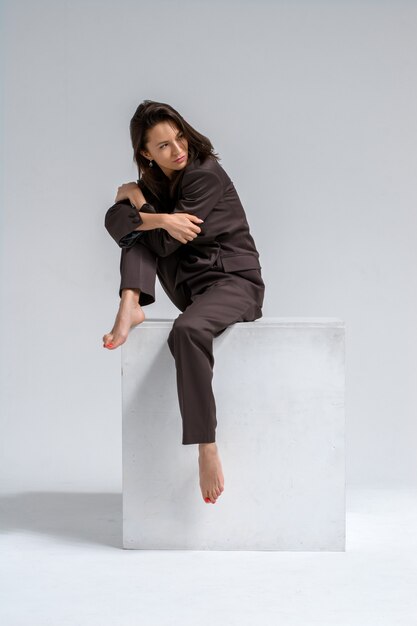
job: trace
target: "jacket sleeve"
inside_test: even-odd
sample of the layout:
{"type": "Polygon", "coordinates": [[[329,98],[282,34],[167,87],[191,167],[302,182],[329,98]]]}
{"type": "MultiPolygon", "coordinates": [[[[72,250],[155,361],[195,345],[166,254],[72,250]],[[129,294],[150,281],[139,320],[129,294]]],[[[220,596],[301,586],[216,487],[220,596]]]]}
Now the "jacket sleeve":
{"type": "MultiPolygon", "coordinates": [[[[201,219],[205,220],[221,198],[223,193],[223,185],[218,175],[214,171],[201,168],[185,171],[182,182],[182,189],[181,196],[174,209],[173,213],[187,213],[195,215],[201,219]]],[[[181,246],[188,245],[182,243],[173,237],[164,229],[160,228],[143,232],[144,236],[140,239],[140,243],[147,246],[159,256],[167,256],[173,253],[181,246]]],[[[204,231],[204,223],[198,224],[202,231],[196,236],[202,235],[204,231]]]]}
{"type": "MultiPolygon", "coordinates": [[[[136,208],[126,200],[122,200],[117,202],[107,210],[105,217],[105,227],[112,237],[121,248],[133,246],[147,231],[137,231],[135,230],[143,221],[136,208]]],[[[156,213],[155,207],[147,203],[140,211],[151,213],[156,213]]]]}

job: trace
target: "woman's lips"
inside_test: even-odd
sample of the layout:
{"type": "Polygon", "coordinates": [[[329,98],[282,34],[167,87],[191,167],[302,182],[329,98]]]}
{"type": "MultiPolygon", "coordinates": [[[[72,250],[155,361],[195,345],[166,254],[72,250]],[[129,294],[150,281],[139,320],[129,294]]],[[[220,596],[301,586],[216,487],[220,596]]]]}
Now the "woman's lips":
{"type": "Polygon", "coordinates": [[[178,158],[178,159],[175,160],[175,162],[178,162],[182,161],[185,157],[185,155],[182,155],[184,156],[178,158]]]}

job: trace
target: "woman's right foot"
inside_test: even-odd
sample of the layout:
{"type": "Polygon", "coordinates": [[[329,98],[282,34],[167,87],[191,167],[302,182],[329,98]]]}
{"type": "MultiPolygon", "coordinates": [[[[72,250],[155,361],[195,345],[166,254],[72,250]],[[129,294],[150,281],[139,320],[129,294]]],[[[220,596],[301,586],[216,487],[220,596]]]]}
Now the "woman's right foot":
{"type": "Polygon", "coordinates": [[[123,298],[122,296],[114,325],[111,331],[103,336],[103,347],[110,349],[115,349],[126,341],[131,328],[141,323],[145,320],[145,315],[137,300],[133,298],[123,298]]]}

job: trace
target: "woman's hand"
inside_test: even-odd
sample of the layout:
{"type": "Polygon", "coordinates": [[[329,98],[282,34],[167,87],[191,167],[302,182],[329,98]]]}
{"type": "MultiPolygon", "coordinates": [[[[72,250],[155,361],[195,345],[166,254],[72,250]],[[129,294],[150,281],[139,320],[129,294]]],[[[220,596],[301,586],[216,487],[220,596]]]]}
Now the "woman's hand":
{"type": "Polygon", "coordinates": [[[201,228],[197,224],[203,222],[203,220],[192,214],[184,213],[174,213],[170,214],[165,214],[164,217],[165,222],[163,228],[174,238],[182,243],[186,243],[193,240],[201,232],[201,228]]]}
{"type": "Polygon", "coordinates": [[[118,187],[118,191],[114,203],[122,200],[127,199],[137,208],[147,202],[141,190],[136,182],[129,182],[122,185],[118,187]]]}

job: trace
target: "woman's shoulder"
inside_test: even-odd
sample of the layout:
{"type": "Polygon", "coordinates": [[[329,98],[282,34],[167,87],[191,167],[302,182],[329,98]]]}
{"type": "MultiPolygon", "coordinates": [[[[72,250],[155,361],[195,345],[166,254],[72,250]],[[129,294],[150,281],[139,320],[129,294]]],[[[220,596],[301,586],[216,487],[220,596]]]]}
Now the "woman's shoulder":
{"type": "Polygon", "coordinates": [[[185,167],[185,172],[198,171],[212,171],[216,172],[221,167],[216,158],[209,155],[204,158],[199,156],[198,156],[191,162],[185,167]]]}
{"type": "Polygon", "coordinates": [[[182,180],[182,188],[190,182],[199,180],[202,181],[206,180],[210,182],[217,180],[221,183],[228,177],[225,171],[215,157],[207,156],[204,160],[200,157],[196,157],[191,163],[186,166],[182,180]]]}

